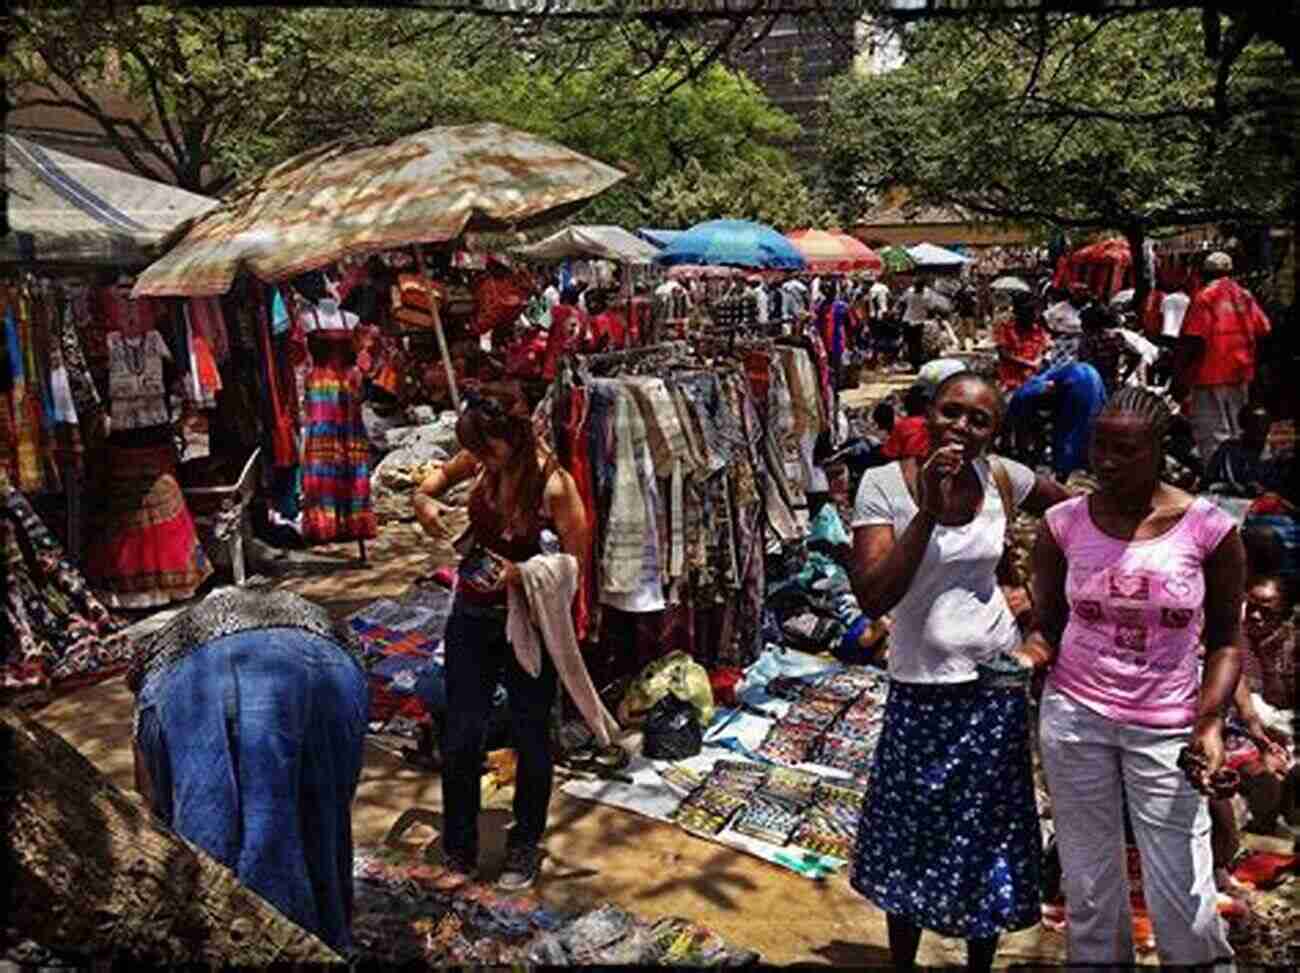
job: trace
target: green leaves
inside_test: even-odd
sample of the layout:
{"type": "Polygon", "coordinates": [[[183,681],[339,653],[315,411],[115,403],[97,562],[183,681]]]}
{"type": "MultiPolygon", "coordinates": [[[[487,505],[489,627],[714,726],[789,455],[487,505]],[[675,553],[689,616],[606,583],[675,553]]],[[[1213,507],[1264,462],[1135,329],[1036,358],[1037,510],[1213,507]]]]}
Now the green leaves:
{"type": "MultiPolygon", "coordinates": [[[[919,25],[906,34],[907,64],[883,76],[842,78],[834,85],[827,120],[826,178],[846,217],[857,216],[891,186],[905,186],[915,203],[964,207],[971,211],[1021,222],[1086,227],[1145,226],[1149,232],[1180,224],[1283,212],[1293,187],[1278,175],[1291,171],[1295,162],[1251,137],[1251,90],[1260,88],[1259,49],[1247,46],[1216,103],[1216,64],[1206,59],[1197,16],[1167,11],[1134,16],[1096,18],[1059,15],[1021,20],[934,22],[919,25]]],[[[1267,72],[1274,87],[1287,73],[1275,63],[1267,72]]]]}

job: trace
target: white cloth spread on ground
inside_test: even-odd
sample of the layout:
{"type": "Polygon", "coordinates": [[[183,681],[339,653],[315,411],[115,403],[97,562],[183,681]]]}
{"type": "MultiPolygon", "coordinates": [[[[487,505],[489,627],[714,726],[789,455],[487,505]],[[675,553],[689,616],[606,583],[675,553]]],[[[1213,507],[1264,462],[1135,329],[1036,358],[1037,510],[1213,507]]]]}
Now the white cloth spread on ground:
{"type": "Polygon", "coordinates": [[[522,587],[511,585],[508,594],[507,636],[521,668],[535,677],[540,673],[542,644],[549,653],[564,686],[602,746],[607,746],[620,731],[619,725],[601,702],[579,650],[571,614],[571,607],[577,586],[578,566],[576,558],[568,554],[537,555],[519,565],[522,587]]]}

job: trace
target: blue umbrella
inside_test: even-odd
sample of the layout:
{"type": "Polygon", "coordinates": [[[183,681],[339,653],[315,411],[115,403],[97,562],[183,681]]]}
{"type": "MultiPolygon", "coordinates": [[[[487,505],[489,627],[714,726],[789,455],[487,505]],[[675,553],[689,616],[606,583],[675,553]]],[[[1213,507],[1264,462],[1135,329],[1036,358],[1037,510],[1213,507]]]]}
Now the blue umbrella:
{"type": "Polygon", "coordinates": [[[805,259],[792,242],[774,229],[760,223],[738,220],[713,220],[696,225],[675,239],[655,258],[657,263],[670,266],[679,264],[726,265],[765,269],[801,270],[806,267],[805,259]]]}

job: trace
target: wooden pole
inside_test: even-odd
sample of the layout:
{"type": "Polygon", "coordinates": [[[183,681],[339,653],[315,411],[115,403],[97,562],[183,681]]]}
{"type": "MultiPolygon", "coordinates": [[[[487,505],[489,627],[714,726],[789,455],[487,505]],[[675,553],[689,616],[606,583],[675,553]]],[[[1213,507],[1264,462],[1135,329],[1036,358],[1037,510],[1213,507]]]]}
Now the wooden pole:
{"type": "MultiPolygon", "coordinates": [[[[449,390],[454,410],[459,411],[459,399],[454,370],[441,320],[439,302],[435,293],[430,288],[430,310],[433,318],[435,334],[447,376],[449,390]]],[[[417,243],[413,248],[418,272],[422,278],[426,278],[425,266],[421,249],[417,243]]]]}
{"type": "Polygon", "coordinates": [[[162,825],[137,798],[120,791],[60,736],[17,710],[0,708],[0,740],[8,768],[6,787],[8,817],[5,826],[12,880],[4,897],[5,924],[19,937],[33,940],[49,949],[94,955],[124,954],[137,961],[161,965],[265,967],[274,963],[317,963],[343,966],[343,958],[238,881],[230,869],[162,825]]]}

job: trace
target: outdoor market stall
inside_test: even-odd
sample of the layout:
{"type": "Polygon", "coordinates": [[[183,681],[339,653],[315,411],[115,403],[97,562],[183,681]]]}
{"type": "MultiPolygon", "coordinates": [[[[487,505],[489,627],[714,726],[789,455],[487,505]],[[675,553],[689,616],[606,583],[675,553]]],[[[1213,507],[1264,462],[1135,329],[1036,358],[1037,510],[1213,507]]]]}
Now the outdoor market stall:
{"type": "Polygon", "coordinates": [[[189,597],[210,572],[176,476],[171,405],[165,400],[161,367],[130,382],[124,369],[136,341],[159,348],[158,322],[140,319],[112,282],[149,261],[152,249],[180,222],[211,210],[217,201],[5,135],[5,168],[10,232],[2,242],[4,332],[0,386],[0,586],[10,593],[0,617],[0,644],[5,645],[0,687],[6,697],[44,698],[111,676],[125,664],[129,650],[121,625],[106,608],[159,603],[189,597]],[[92,534],[86,566],[94,591],[81,574],[82,483],[90,483],[92,534]],[[45,525],[40,511],[52,512],[63,494],[67,527],[61,539],[45,525]],[[122,451],[147,458],[146,462],[125,462],[122,451]]]}
{"type": "Polygon", "coordinates": [[[565,228],[540,241],[514,248],[514,252],[531,261],[552,263],[577,259],[591,259],[611,261],[622,268],[622,300],[609,301],[606,312],[621,317],[615,327],[623,341],[615,342],[615,347],[622,347],[625,341],[634,341],[651,329],[649,300],[635,298],[633,291],[633,268],[648,266],[658,253],[658,247],[617,226],[607,225],[573,225],[565,228]]]}
{"type": "Polygon", "coordinates": [[[357,539],[361,544],[376,531],[369,493],[370,452],[361,418],[359,368],[373,386],[421,375],[417,341],[424,334],[435,338],[449,402],[458,404],[457,376],[446,328],[460,302],[459,358],[477,353],[477,333],[495,327],[502,312],[513,320],[523,309],[508,269],[488,262],[470,292],[453,288],[452,244],[467,234],[522,230],[565,215],[623,177],[623,173],[550,142],[500,125],[488,123],[428,129],[381,145],[345,140],[300,154],[237,189],[223,206],[195,222],[169,252],[140,275],[135,296],[199,301],[227,295],[258,350],[240,394],[256,396],[243,411],[262,422],[278,515],[293,524],[300,513],[303,536],[311,542],[357,539]],[[345,307],[353,286],[372,288],[381,307],[391,293],[396,328],[385,333],[345,307]],[[390,274],[394,260],[357,262],[358,258],[410,248],[414,274],[390,274]],[[319,269],[345,264],[338,282],[320,276],[319,269]]]}

